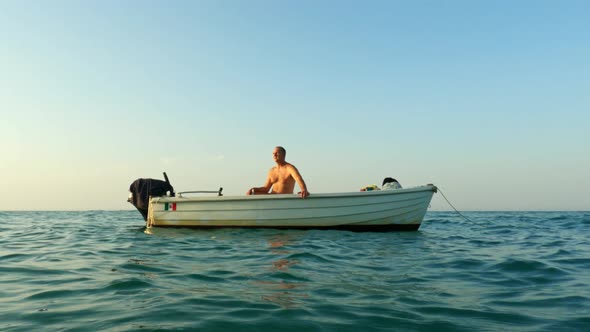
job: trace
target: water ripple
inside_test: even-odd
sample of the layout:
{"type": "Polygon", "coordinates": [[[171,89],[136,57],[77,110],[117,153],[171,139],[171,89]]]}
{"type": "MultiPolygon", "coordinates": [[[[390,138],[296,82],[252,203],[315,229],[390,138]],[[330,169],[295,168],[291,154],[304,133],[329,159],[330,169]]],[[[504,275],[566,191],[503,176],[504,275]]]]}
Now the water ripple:
{"type": "Polygon", "coordinates": [[[590,325],[590,280],[586,273],[590,267],[590,246],[587,239],[590,213],[584,212],[468,212],[469,221],[449,212],[428,213],[421,231],[396,233],[357,233],[342,231],[301,231],[222,229],[214,230],[168,229],[145,229],[136,211],[86,211],[82,212],[0,212],[3,228],[0,247],[0,330],[13,331],[49,330],[78,331],[112,330],[119,331],[237,330],[242,331],[474,331],[581,331],[590,325]]]}

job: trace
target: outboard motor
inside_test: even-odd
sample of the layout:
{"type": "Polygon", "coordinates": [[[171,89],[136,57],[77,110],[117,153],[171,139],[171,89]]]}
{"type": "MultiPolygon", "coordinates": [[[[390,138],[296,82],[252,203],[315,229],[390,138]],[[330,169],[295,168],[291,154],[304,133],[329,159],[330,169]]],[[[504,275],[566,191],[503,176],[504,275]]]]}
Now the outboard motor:
{"type": "Polygon", "coordinates": [[[171,196],[175,196],[174,190],[169,181],[165,171],[164,173],[165,181],[147,178],[148,179],[141,178],[137,179],[130,185],[129,190],[131,193],[128,201],[136,207],[146,221],[147,221],[147,217],[150,197],[165,196],[169,191],[171,196]]]}

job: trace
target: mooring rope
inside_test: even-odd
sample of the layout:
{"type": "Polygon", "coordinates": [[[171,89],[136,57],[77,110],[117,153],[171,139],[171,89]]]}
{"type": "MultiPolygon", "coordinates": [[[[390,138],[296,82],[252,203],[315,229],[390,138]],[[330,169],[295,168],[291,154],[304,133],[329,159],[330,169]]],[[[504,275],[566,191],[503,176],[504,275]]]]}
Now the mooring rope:
{"type": "Polygon", "coordinates": [[[148,201],[148,216],[146,226],[146,228],[149,228],[153,226],[154,222],[154,204],[152,204],[151,200],[151,196],[149,196],[148,201]]]}
{"type": "Polygon", "coordinates": [[[446,197],[440,188],[441,187],[437,187],[438,191],[440,192],[443,197],[447,202],[454,210],[455,212],[465,219],[471,222],[473,222],[473,221],[462,214],[454,207],[446,197]]]}

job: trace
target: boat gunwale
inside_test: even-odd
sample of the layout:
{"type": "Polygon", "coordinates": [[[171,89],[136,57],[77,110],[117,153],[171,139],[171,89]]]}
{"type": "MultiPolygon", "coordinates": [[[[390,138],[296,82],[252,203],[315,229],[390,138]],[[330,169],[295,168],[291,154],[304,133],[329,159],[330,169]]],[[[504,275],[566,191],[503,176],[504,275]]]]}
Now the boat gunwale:
{"type": "MultiPolygon", "coordinates": [[[[196,202],[207,201],[211,202],[245,200],[280,200],[301,199],[299,195],[295,194],[270,194],[266,195],[261,195],[232,196],[196,197],[176,197],[159,196],[151,198],[150,203],[186,202],[196,202]]],[[[324,193],[312,194],[305,199],[345,198],[376,196],[395,195],[419,192],[426,192],[430,191],[437,192],[437,187],[431,184],[421,186],[398,189],[386,190],[365,191],[353,192],[331,193],[324,193]]]]}

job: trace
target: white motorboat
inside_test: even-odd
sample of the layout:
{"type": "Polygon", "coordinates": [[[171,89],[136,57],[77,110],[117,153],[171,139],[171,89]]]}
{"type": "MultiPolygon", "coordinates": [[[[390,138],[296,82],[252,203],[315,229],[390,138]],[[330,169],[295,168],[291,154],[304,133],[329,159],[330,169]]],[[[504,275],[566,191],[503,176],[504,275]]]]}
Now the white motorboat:
{"type": "Polygon", "coordinates": [[[152,196],[147,199],[147,211],[142,211],[148,227],[184,227],[205,228],[228,227],[311,229],[336,229],[362,231],[416,230],[420,227],[433,195],[437,190],[436,186],[430,184],[422,186],[402,189],[366,191],[343,193],[328,193],[312,194],[304,199],[294,194],[238,196],[221,196],[221,187],[217,196],[203,197],[190,196],[191,192],[174,194],[173,190],[160,196],[152,196]]]}

